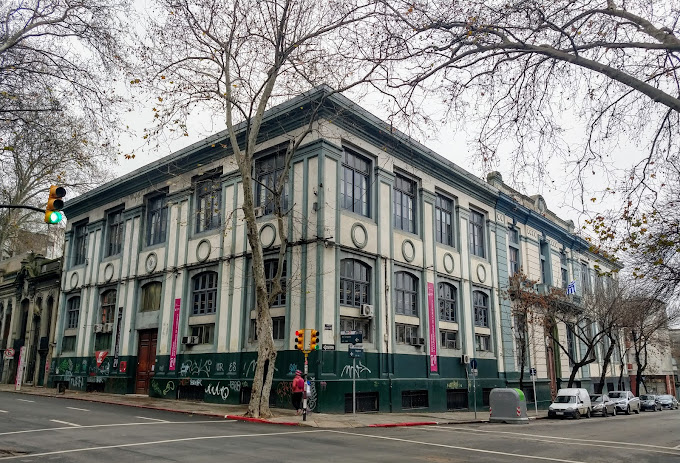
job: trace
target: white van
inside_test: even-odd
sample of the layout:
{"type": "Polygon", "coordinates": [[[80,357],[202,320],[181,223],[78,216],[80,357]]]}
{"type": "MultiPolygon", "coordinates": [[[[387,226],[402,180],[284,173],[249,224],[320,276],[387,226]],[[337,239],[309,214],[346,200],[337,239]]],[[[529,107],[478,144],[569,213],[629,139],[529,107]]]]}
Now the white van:
{"type": "Polygon", "coordinates": [[[562,417],[571,417],[578,419],[582,416],[589,418],[591,414],[592,407],[589,394],[587,390],[582,388],[567,388],[563,389],[559,389],[555,401],[549,406],[548,415],[549,418],[562,417]]]}

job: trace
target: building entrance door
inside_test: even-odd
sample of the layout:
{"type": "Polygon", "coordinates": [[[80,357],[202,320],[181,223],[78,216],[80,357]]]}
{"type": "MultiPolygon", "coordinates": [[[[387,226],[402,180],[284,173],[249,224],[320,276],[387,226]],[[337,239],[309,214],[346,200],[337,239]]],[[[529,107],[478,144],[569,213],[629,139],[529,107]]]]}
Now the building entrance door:
{"type": "Polygon", "coordinates": [[[138,361],[136,374],[135,393],[140,394],[148,394],[150,381],[155,372],[156,349],[157,343],[157,329],[147,330],[139,331],[138,352],[138,361]]]}

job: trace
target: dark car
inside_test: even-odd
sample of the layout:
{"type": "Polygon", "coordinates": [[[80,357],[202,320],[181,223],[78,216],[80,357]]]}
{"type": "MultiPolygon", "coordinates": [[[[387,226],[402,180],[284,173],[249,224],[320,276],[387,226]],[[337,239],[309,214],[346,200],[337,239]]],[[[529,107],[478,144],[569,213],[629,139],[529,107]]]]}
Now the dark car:
{"type": "Polygon", "coordinates": [[[678,401],[674,396],[670,395],[661,395],[657,398],[662,409],[677,409],[680,407],[680,403],[678,401]]]}
{"type": "Polygon", "coordinates": [[[610,399],[608,395],[604,394],[591,394],[590,396],[592,407],[591,414],[600,414],[604,417],[611,415],[616,416],[616,404],[610,399]]]}
{"type": "Polygon", "coordinates": [[[661,411],[662,409],[658,399],[658,396],[649,394],[644,394],[639,397],[640,401],[640,407],[641,411],[651,410],[652,411],[661,411]]]}

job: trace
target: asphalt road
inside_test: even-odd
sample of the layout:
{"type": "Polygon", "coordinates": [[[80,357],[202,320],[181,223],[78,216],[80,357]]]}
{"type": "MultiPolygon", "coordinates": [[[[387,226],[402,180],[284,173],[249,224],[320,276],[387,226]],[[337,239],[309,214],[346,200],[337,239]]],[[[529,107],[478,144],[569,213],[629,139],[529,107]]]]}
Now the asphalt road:
{"type": "Polygon", "coordinates": [[[28,462],[188,462],[195,463],[223,461],[248,462],[270,461],[303,463],[344,462],[499,462],[680,462],[680,411],[649,412],[638,415],[572,420],[541,420],[525,425],[492,424],[390,428],[366,428],[337,430],[282,426],[240,422],[66,399],[5,393],[0,393],[0,460],[28,462]]]}

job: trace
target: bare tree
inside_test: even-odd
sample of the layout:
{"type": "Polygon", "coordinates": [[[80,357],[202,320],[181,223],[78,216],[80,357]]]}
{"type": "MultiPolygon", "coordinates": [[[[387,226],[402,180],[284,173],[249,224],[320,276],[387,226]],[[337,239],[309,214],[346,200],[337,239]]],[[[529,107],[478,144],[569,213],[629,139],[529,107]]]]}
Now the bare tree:
{"type": "Polygon", "coordinates": [[[286,233],[291,207],[282,200],[292,156],[308,135],[318,129],[315,107],[303,106],[301,110],[308,111],[309,125],[289,135],[283,169],[274,183],[260,184],[254,174],[254,156],[258,148],[265,110],[274,104],[323,83],[330,85],[339,92],[365,80],[376,64],[366,64],[358,44],[372,33],[371,19],[377,10],[373,1],[342,1],[316,2],[309,0],[202,0],[193,2],[160,0],[152,13],[150,31],[142,57],[150,64],[151,75],[141,82],[156,93],[157,103],[154,111],[158,124],[149,131],[150,140],[160,135],[163,129],[177,130],[178,134],[186,134],[186,120],[196,108],[207,109],[216,115],[218,126],[226,126],[227,139],[220,144],[226,155],[234,155],[241,176],[243,195],[242,209],[252,256],[257,318],[258,360],[247,414],[254,417],[271,415],[268,404],[277,352],[273,341],[272,322],[269,310],[272,301],[282,290],[280,280],[289,240],[286,233]],[[263,252],[254,211],[257,199],[254,194],[258,187],[274,205],[279,242],[277,274],[268,288],[264,270],[263,252]]]}
{"type": "Polygon", "coordinates": [[[602,168],[620,182],[610,189],[632,200],[664,183],[666,159],[677,156],[680,144],[676,135],[680,128],[680,28],[680,9],[677,2],[650,0],[560,0],[551,2],[490,0],[412,2],[384,0],[390,11],[385,21],[383,44],[395,61],[384,67],[382,90],[392,95],[403,115],[411,120],[424,91],[452,109],[446,117],[455,116],[458,122],[474,122],[480,162],[487,166],[497,159],[499,147],[514,141],[513,165],[517,174],[526,170],[545,176],[543,167],[551,156],[561,156],[569,163],[579,181],[602,168]],[[619,142],[637,142],[647,154],[625,169],[615,160],[619,142]],[[573,139],[568,143],[562,138],[565,129],[574,122],[564,114],[573,114],[587,128],[580,151],[575,152],[573,139]]]}

